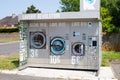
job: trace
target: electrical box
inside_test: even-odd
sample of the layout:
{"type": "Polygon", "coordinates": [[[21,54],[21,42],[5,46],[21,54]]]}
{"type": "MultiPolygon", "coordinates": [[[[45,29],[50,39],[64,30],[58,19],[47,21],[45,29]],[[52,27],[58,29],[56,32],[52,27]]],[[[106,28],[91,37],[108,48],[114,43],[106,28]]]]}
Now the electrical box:
{"type": "Polygon", "coordinates": [[[79,12],[71,12],[42,14],[25,14],[19,15],[20,29],[20,66],[27,65],[29,68],[29,66],[36,67],[44,67],[57,68],[76,69],[95,70],[99,70],[101,62],[101,36],[102,31],[100,19],[100,15],[99,11],[83,11],[79,12]]]}

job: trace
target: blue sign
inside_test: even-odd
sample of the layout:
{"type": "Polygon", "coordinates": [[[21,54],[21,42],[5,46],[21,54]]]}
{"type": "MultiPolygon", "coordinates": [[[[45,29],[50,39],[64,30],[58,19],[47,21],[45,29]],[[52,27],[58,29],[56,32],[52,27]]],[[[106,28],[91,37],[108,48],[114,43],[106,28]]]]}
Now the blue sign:
{"type": "Polygon", "coordinates": [[[89,5],[90,4],[94,3],[94,0],[88,0],[89,5]]]}

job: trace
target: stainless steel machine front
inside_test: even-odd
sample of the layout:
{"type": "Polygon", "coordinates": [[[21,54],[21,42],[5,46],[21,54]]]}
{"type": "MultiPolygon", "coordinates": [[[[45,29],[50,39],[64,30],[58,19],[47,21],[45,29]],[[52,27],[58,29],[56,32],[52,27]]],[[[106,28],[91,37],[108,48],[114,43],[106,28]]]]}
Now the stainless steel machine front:
{"type": "Polygon", "coordinates": [[[81,0],[81,2],[83,6],[81,8],[81,12],[71,12],[44,14],[25,14],[19,15],[19,20],[21,29],[20,34],[20,66],[22,66],[26,64],[27,66],[38,67],[43,67],[58,68],[77,69],[94,70],[98,71],[100,67],[101,61],[101,41],[102,31],[100,19],[100,14],[99,9],[94,8],[96,7],[99,8],[99,0],[93,0],[94,3],[88,1],[91,1],[89,0],[81,0]],[[89,4],[89,9],[87,5],[87,7],[85,4],[89,4]],[[84,2],[87,1],[89,2],[84,2]]]}

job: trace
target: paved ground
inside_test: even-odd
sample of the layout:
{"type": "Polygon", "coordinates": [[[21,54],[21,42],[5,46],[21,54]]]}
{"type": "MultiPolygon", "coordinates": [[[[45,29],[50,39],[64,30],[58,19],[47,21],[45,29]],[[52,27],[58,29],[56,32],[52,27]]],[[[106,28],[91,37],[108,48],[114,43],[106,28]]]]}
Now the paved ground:
{"type": "MultiPolygon", "coordinates": [[[[14,74],[20,75],[27,76],[40,77],[40,78],[39,80],[41,79],[44,80],[45,77],[45,79],[58,80],[116,80],[115,76],[114,76],[112,71],[111,68],[112,67],[102,67],[100,68],[100,72],[99,76],[95,76],[95,72],[89,71],[84,71],[76,70],[78,71],[74,70],[64,70],[52,69],[36,68],[27,68],[21,71],[15,70],[10,71],[6,70],[1,70],[0,73],[5,74],[10,74],[14,75],[12,74],[16,75],[14,74]]],[[[20,80],[27,80],[30,78],[26,79],[26,76],[25,78],[25,79],[23,78],[20,80]]],[[[29,80],[33,80],[35,79],[31,79],[29,80]]],[[[17,80],[19,80],[18,78],[17,80]]]]}
{"type": "Polygon", "coordinates": [[[26,76],[19,75],[7,74],[0,74],[0,80],[63,80],[65,79],[60,79],[50,78],[46,78],[38,77],[26,76]]]}
{"type": "Polygon", "coordinates": [[[117,78],[120,80],[120,61],[116,61],[111,63],[112,71],[113,69],[114,74],[116,77],[117,78]]]}
{"type": "Polygon", "coordinates": [[[17,42],[11,42],[7,43],[0,43],[0,55],[5,55],[18,54],[19,52],[19,43],[17,42]]]}

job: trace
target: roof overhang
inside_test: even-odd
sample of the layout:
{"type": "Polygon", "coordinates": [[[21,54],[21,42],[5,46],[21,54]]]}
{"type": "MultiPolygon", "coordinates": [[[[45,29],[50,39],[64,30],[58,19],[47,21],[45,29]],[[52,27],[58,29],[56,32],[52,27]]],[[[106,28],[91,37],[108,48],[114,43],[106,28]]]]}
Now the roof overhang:
{"type": "Polygon", "coordinates": [[[51,20],[80,20],[91,19],[100,20],[100,15],[99,11],[85,11],[83,12],[69,12],[55,13],[49,13],[45,14],[41,13],[37,14],[39,13],[35,14],[23,14],[19,15],[18,19],[20,20],[18,21],[36,21],[51,20]]]}

